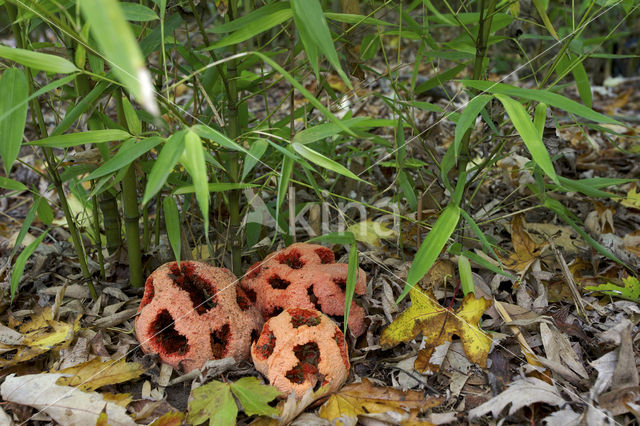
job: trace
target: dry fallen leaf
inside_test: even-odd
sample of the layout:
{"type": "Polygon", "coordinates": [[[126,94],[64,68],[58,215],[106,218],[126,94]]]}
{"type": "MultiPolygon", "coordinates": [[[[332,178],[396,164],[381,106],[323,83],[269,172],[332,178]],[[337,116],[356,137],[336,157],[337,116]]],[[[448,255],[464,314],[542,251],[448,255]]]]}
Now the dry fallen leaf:
{"type": "Polygon", "coordinates": [[[524,220],[522,215],[519,214],[513,217],[512,226],[512,241],[514,252],[510,254],[508,258],[501,258],[507,268],[515,271],[522,275],[527,271],[530,266],[541,254],[542,250],[548,243],[537,244],[524,229],[524,220]]]}
{"type": "Polygon", "coordinates": [[[135,362],[129,363],[122,359],[115,361],[110,360],[102,361],[98,358],[93,358],[92,360],[55,372],[70,375],[69,377],[61,377],[56,384],[66,386],[73,386],[83,390],[95,390],[103,386],[125,382],[137,378],[145,371],[141,364],[135,362]]]}
{"type": "Polygon", "coordinates": [[[27,405],[43,412],[52,418],[58,423],[64,425],[92,425],[96,424],[102,411],[106,411],[109,425],[114,426],[136,425],[133,419],[127,415],[125,408],[114,403],[105,401],[102,395],[96,392],[84,392],[73,387],[60,386],[55,383],[63,375],[59,374],[44,374],[28,375],[17,377],[12,374],[6,377],[0,388],[0,394],[4,400],[22,405],[27,405]]]}
{"type": "Polygon", "coordinates": [[[621,201],[621,204],[628,208],[635,209],[640,209],[640,192],[637,191],[637,188],[633,187],[628,192],[626,198],[621,201]]]}
{"type": "Polygon", "coordinates": [[[383,223],[368,219],[349,226],[347,229],[348,232],[352,232],[357,240],[375,247],[382,247],[381,239],[389,239],[396,236],[397,232],[387,226],[383,223]]]}
{"type": "Polygon", "coordinates": [[[75,335],[80,329],[79,321],[81,316],[76,317],[73,323],[68,323],[52,320],[52,309],[50,306],[45,308],[39,313],[34,314],[29,322],[21,325],[18,330],[22,335],[22,339],[17,340],[19,343],[15,345],[8,345],[0,343],[0,353],[4,354],[0,360],[0,368],[6,368],[30,360],[51,350],[58,350],[68,347],[75,335]]]}
{"type": "Polygon", "coordinates": [[[451,341],[454,334],[460,337],[466,354],[469,360],[481,366],[486,367],[487,356],[491,346],[491,338],[478,328],[478,324],[484,312],[493,302],[484,298],[476,299],[472,292],[466,296],[457,312],[444,308],[434,299],[433,295],[420,292],[414,288],[410,291],[411,307],[397,317],[382,333],[380,340],[380,344],[385,347],[389,347],[412,340],[420,334],[424,336],[427,346],[425,350],[429,351],[447,341],[451,341]]]}
{"type": "Polygon", "coordinates": [[[391,387],[376,386],[364,377],[363,382],[344,386],[340,392],[331,395],[325,404],[320,408],[319,415],[335,424],[354,425],[358,422],[358,416],[373,416],[376,420],[383,421],[393,424],[399,424],[415,418],[417,414],[440,404],[444,399],[436,397],[426,397],[424,392],[410,390],[405,392],[391,387]]]}
{"type": "Polygon", "coordinates": [[[493,398],[479,406],[469,411],[469,419],[473,419],[485,415],[490,412],[494,418],[498,418],[503,409],[511,403],[508,414],[512,415],[521,408],[536,403],[543,402],[552,405],[559,406],[565,404],[564,398],[559,394],[554,386],[535,378],[527,377],[522,379],[512,382],[507,389],[493,398]]]}

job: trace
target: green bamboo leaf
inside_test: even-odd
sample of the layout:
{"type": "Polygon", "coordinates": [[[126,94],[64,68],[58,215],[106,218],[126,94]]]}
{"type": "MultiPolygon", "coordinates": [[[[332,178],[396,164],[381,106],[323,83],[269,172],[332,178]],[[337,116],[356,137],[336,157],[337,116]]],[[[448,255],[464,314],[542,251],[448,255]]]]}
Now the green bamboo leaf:
{"type": "Polygon", "coordinates": [[[473,128],[475,125],[476,118],[485,106],[493,97],[489,95],[477,95],[467,105],[461,115],[456,125],[454,139],[454,152],[456,160],[457,160],[460,150],[461,141],[464,135],[469,128],[473,128]]]}
{"type": "Polygon", "coordinates": [[[472,272],[469,260],[464,256],[462,255],[458,257],[458,264],[460,280],[462,289],[465,296],[470,293],[473,293],[475,289],[473,279],[472,272]]]}
{"type": "Polygon", "coordinates": [[[544,130],[546,122],[546,114],[548,106],[544,103],[539,103],[536,106],[534,116],[534,125],[540,136],[542,137],[544,130]]]}
{"type": "Polygon", "coordinates": [[[158,15],[151,9],[141,4],[136,3],[120,2],[120,6],[126,20],[129,21],[144,22],[151,21],[159,19],[158,15]]]}
{"type": "Polygon", "coordinates": [[[94,144],[115,141],[119,141],[127,139],[131,137],[129,133],[125,131],[117,129],[109,129],[107,130],[96,130],[83,132],[52,136],[25,144],[29,146],[37,146],[55,148],[66,148],[79,145],[94,143],[94,144]]]}
{"type": "Polygon", "coordinates": [[[340,164],[304,145],[295,142],[291,144],[295,152],[296,152],[306,159],[326,169],[356,180],[363,182],[365,182],[352,172],[340,164]]]}
{"type": "Polygon", "coordinates": [[[467,213],[464,209],[461,209],[461,214],[468,225],[469,225],[480,241],[485,251],[490,254],[496,259],[498,258],[490,243],[475,221],[472,216],[467,213]]]}
{"type": "Polygon", "coordinates": [[[155,147],[165,140],[159,136],[156,136],[137,141],[133,138],[125,141],[116,154],[82,180],[85,181],[95,179],[108,175],[129,165],[135,160],[155,147]]]}
{"type": "Polygon", "coordinates": [[[51,225],[54,218],[54,214],[52,209],[48,202],[45,198],[41,197],[41,201],[38,203],[37,210],[37,215],[41,222],[46,225],[51,225]]]}
{"type": "MultiPolygon", "coordinates": [[[[291,6],[296,27],[305,47],[305,51],[320,51],[326,58],[346,84],[351,87],[350,80],[341,68],[337,52],[334,45],[329,28],[327,23],[319,0],[291,0],[291,6]]],[[[317,60],[311,61],[311,65],[318,79],[319,73],[319,65],[317,60]]]]}
{"type": "Polygon", "coordinates": [[[276,213],[275,219],[277,228],[280,226],[279,217],[280,219],[280,210],[288,191],[290,178],[292,173],[294,163],[293,159],[287,156],[284,156],[280,174],[280,178],[278,181],[278,187],[276,205],[275,211],[276,213]]]}
{"type": "Polygon", "coordinates": [[[420,94],[436,87],[442,85],[446,82],[453,79],[461,72],[467,67],[467,61],[450,69],[444,71],[417,86],[414,91],[415,95],[420,94]]]}
{"type": "Polygon", "coordinates": [[[258,139],[253,141],[251,145],[248,153],[244,160],[241,180],[244,180],[251,170],[255,167],[262,157],[266,151],[269,145],[267,141],[263,139],[258,139]]]}
{"type": "Polygon", "coordinates": [[[0,57],[13,61],[35,70],[40,70],[52,73],[63,74],[73,73],[79,71],[73,63],[61,57],[19,48],[11,48],[6,46],[0,45],[0,57]]]}
{"type": "Polygon", "coordinates": [[[343,330],[346,336],[347,331],[349,314],[357,281],[358,265],[358,255],[357,244],[353,243],[350,247],[347,278],[345,286],[345,302],[344,323],[343,330]]]}
{"type": "Polygon", "coordinates": [[[142,126],[140,120],[137,115],[136,112],[128,98],[129,97],[123,96],[122,101],[123,110],[128,129],[132,134],[137,136],[141,134],[142,130],[142,126]]]}
{"type": "Polygon", "coordinates": [[[450,237],[456,228],[460,215],[460,208],[451,202],[443,211],[424,240],[415,256],[408,274],[406,283],[402,293],[395,302],[398,303],[406,296],[413,287],[431,268],[450,237]]]}
{"type": "Polygon", "coordinates": [[[414,185],[410,182],[406,172],[403,170],[399,170],[397,177],[399,185],[412,211],[416,211],[417,207],[417,197],[414,189],[414,185]]]}
{"type": "Polygon", "coordinates": [[[184,136],[187,130],[183,130],[174,134],[167,140],[153,165],[151,172],[149,173],[142,203],[144,206],[159,191],[165,183],[168,177],[181,157],[184,151],[184,136]]]}
{"type": "Polygon", "coordinates": [[[391,26],[395,26],[394,24],[381,20],[363,15],[355,14],[342,13],[324,12],[325,17],[331,20],[344,23],[356,25],[366,24],[370,25],[391,26]]]}
{"type": "Polygon", "coordinates": [[[489,81],[469,80],[462,80],[462,83],[467,87],[473,88],[487,92],[521,98],[538,102],[542,102],[565,111],[598,123],[606,123],[624,126],[624,124],[612,118],[599,113],[579,103],[558,94],[543,90],[520,88],[501,83],[494,83],[489,81]]]}
{"type": "Polygon", "coordinates": [[[588,76],[581,59],[571,59],[567,56],[563,56],[558,63],[558,77],[563,78],[567,73],[571,72],[576,82],[576,84],[580,98],[587,107],[592,108],[592,94],[588,76]]]}
{"type": "Polygon", "coordinates": [[[44,231],[37,239],[33,241],[21,252],[17,258],[12,270],[10,284],[10,298],[11,302],[12,302],[18,288],[19,283],[25,268],[26,262],[40,244],[46,235],[48,231],[44,231]]]}
{"type": "Polygon", "coordinates": [[[21,226],[21,228],[15,241],[12,250],[8,259],[12,259],[15,254],[22,244],[22,242],[35,218],[39,207],[39,204],[43,201],[41,196],[38,194],[34,194],[33,202],[29,209],[21,226]]]}
{"type": "Polygon", "coordinates": [[[545,27],[553,37],[557,40],[559,40],[558,34],[556,32],[546,12],[545,7],[541,0],[533,0],[533,3],[545,27]]]}
{"type": "Polygon", "coordinates": [[[209,139],[228,149],[242,152],[246,154],[247,150],[233,141],[223,134],[216,130],[206,125],[198,124],[191,127],[191,131],[194,132],[202,138],[209,139]]]}
{"type": "Polygon", "coordinates": [[[0,188],[6,189],[10,191],[24,191],[28,189],[24,184],[20,182],[13,179],[2,176],[0,176],[0,188]]]}
{"type": "Polygon", "coordinates": [[[512,121],[515,128],[523,140],[536,164],[556,183],[558,183],[558,178],[555,172],[551,158],[542,140],[542,135],[538,133],[529,115],[522,104],[505,95],[495,94],[496,98],[500,100],[512,121]]]}
{"type": "MultiPolygon", "coordinates": [[[[260,185],[245,183],[221,182],[216,182],[214,183],[209,183],[208,188],[209,192],[225,192],[234,190],[238,190],[256,187],[260,185]]],[[[172,194],[176,195],[192,193],[196,192],[196,187],[193,185],[186,185],[178,188],[173,191],[172,194]]]]}
{"type": "Polygon", "coordinates": [[[165,218],[165,224],[168,238],[174,254],[177,263],[180,264],[181,247],[180,224],[179,214],[176,202],[172,196],[168,196],[163,198],[163,211],[165,218]]]}
{"type": "MultiPolygon", "coordinates": [[[[251,38],[259,34],[285,22],[293,17],[293,11],[288,7],[284,8],[280,7],[269,10],[267,14],[262,13],[258,14],[257,12],[269,6],[260,9],[244,17],[245,24],[239,27],[236,31],[220,40],[208,46],[205,50],[209,50],[227,46],[234,45],[251,38]]],[[[275,3],[281,5],[286,3],[275,3]]]]}
{"type": "Polygon", "coordinates": [[[185,135],[185,149],[182,157],[181,162],[191,177],[194,185],[196,198],[204,219],[205,234],[208,234],[209,222],[209,204],[210,194],[208,188],[208,180],[204,150],[201,139],[195,132],[188,130],[185,135]]]}
{"type": "Polygon", "coordinates": [[[80,8],[85,18],[89,22],[92,33],[106,59],[109,63],[115,76],[142,106],[154,116],[159,116],[159,111],[155,97],[155,91],[150,73],[147,69],[139,46],[133,33],[117,0],[79,0],[80,8]]]}
{"type": "Polygon", "coordinates": [[[344,131],[344,127],[351,129],[365,129],[375,127],[384,127],[387,123],[380,125],[379,120],[371,119],[363,117],[341,120],[341,126],[336,123],[326,123],[306,128],[295,135],[292,141],[302,144],[307,144],[334,136],[344,131]]]}
{"type": "Polygon", "coordinates": [[[4,71],[0,77],[0,156],[3,162],[6,175],[9,176],[12,167],[18,156],[26,123],[27,109],[28,88],[25,76],[23,72],[15,68],[9,68],[4,71]],[[14,107],[19,104],[21,107],[14,107]]]}

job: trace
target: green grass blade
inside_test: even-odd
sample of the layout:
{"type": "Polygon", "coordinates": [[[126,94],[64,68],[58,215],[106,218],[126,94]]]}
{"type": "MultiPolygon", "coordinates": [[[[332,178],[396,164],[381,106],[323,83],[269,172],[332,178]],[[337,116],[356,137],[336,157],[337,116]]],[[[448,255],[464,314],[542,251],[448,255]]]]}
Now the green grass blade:
{"type": "Polygon", "coordinates": [[[142,106],[149,112],[156,116],[160,114],[156,101],[154,87],[150,74],[146,67],[140,48],[133,33],[117,0],[80,0],[80,8],[87,22],[89,22],[92,33],[106,59],[109,63],[115,76],[142,106]]]}
{"type": "Polygon", "coordinates": [[[181,252],[180,222],[177,205],[172,195],[163,198],[163,211],[165,218],[165,222],[168,239],[171,246],[177,263],[180,264],[181,252]]]}
{"type": "Polygon", "coordinates": [[[164,141],[164,138],[156,136],[137,141],[133,138],[124,142],[116,154],[82,180],[96,179],[106,175],[110,174],[127,166],[135,160],[152,149],[156,146],[164,141]]]}
{"type": "Polygon", "coordinates": [[[444,210],[423,242],[415,256],[408,274],[406,283],[402,293],[395,302],[398,303],[406,296],[413,287],[428,271],[433,265],[442,250],[455,229],[459,220],[460,214],[460,208],[451,202],[444,210]]]}
{"type": "Polygon", "coordinates": [[[492,95],[477,95],[467,105],[461,115],[455,128],[454,141],[454,150],[455,158],[457,159],[460,151],[461,141],[464,135],[469,128],[473,128],[475,125],[476,118],[488,102],[492,99],[492,95]]]}
{"type": "Polygon", "coordinates": [[[352,172],[350,170],[333,160],[304,145],[295,142],[291,144],[294,150],[304,158],[319,166],[347,177],[363,182],[365,182],[352,172]]]}
{"type": "Polygon", "coordinates": [[[204,219],[205,235],[208,235],[209,219],[209,205],[210,195],[208,187],[208,180],[204,149],[200,137],[194,132],[189,130],[185,134],[184,138],[185,148],[181,161],[190,175],[194,185],[196,198],[204,219]]]}
{"type": "Polygon", "coordinates": [[[209,139],[218,144],[228,149],[242,152],[246,154],[247,150],[233,141],[223,134],[216,130],[206,125],[198,124],[191,127],[191,131],[195,132],[198,135],[202,138],[209,139]]]}
{"type": "MultiPolygon", "coordinates": [[[[246,23],[231,34],[206,48],[205,50],[209,50],[237,44],[253,37],[287,21],[293,16],[292,9],[288,8],[278,8],[271,10],[266,14],[250,14],[245,17],[250,19],[245,19],[246,23]]],[[[269,6],[262,8],[260,9],[265,9],[269,6]]]]}
{"type": "Polygon", "coordinates": [[[350,247],[348,267],[348,272],[345,287],[345,300],[344,323],[343,329],[345,334],[347,333],[349,313],[355,290],[357,280],[358,266],[358,255],[357,244],[353,243],[350,247]]]}
{"type": "Polygon", "coordinates": [[[40,244],[46,235],[47,235],[48,231],[44,231],[37,239],[33,241],[21,252],[17,258],[12,270],[10,284],[10,297],[11,303],[17,291],[19,283],[25,268],[26,262],[40,244]]]}
{"type": "Polygon", "coordinates": [[[258,163],[266,151],[269,145],[267,141],[263,139],[257,139],[252,142],[247,156],[245,157],[243,165],[243,169],[241,177],[241,180],[243,180],[247,177],[250,172],[258,163]]]}
{"type": "Polygon", "coordinates": [[[0,45],[0,57],[13,61],[30,68],[58,74],[67,74],[80,71],[73,63],[61,57],[29,50],[16,48],[11,48],[6,46],[0,45]]]}
{"type": "Polygon", "coordinates": [[[0,156],[2,159],[6,176],[9,176],[12,167],[18,156],[26,123],[27,113],[27,109],[28,88],[26,78],[23,72],[15,68],[9,68],[4,71],[0,77],[0,156]]]}
{"type": "Polygon", "coordinates": [[[464,256],[462,255],[458,257],[458,265],[460,281],[463,292],[465,296],[470,293],[473,293],[475,289],[473,279],[472,272],[469,260],[464,256]]]}
{"type": "Polygon", "coordinates": [[[130,138],[132,135],[125,131],[117,129],[110,129],[106,130],[96,130],[48,137],[25,144],[28,146],[37,146],[53,148],[65,148],[85,144],[96,143],[101,143],[124,140],[130,138]]]}
{"type": "Polygon", "coordinates": [[[165,183],[168,177],[184,152],[184,133],[187,132],[183,130],[173,135],[167,140],[153,165],[148,177],[142,203],[144,206],[159,191],[165,183]]]}
{"type": "Polygon", "coordinates": [[[542,140],[542,138],[535,127],[523,105],[509,97],[501,94],[495,94],[496,98],[500,100],[512,121],[515,128],[530,152],[535,163],[556,183],[558,183],[558,179],[550,156],[542,140]]]}

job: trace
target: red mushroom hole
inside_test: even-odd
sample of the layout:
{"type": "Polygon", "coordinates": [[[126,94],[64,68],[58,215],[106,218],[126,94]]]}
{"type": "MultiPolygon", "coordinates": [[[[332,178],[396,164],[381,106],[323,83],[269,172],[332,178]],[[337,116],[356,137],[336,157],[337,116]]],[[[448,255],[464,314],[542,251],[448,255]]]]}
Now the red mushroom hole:
{"type": "Polygon", "coordinates": [[[170,277],[177,287],[187,292],[197,313],[201,315],[217,306],[216,288],[212,283],[196,274],[193,267],[190,262],[182,262],[181,268],[174,264],[170,267],[171,273],[170,277]]]}
{"type": "Polygon", "coordinates": [[[149,333],[151,334],[153,342],[167,354],[176,354],[181,355],[189,351],[189,346],[187,342],[187,338],[181,334],[175,329],[173,317],[166,309],[159,312],[155,320],[151,323],[149,333]]]}
{"type": "Polygon", "coordinates": [[[283,290],[287,288],[291,283],[288,281],[282,278],[276,274],[269,278],[268,281],[272,288],[277,289],[283,290]]]}
{"type": "Polygon", "coordinates": [[[220,359],[225,357],[227,351],[227,347],[230,337],[230,328],[229,324],[225,324],[218,330],[213,331],[210,335],[211,347],[214,359],[220,359]]]}
{"type": "Polygon", "coordinates": [[[297,328],[303,325],[311,326],[317,326],[320,322],[320,318],[319,314],[307,309],[290,309],[291,321],[293,328],[297,328]]]}
{"type": "Polygon", "coordinates": [[[277,256],[276,259],[280,264],[285,264],[293,269],[301,269],[305,264],[301,258],[301,253],[297,250],[290,250],[292,251],[282,253],[277,256]]]}
{"type": "Polygon", "coordinates": [[[318,374],[318,364],[320,360],[320,353],[319,348],[316,342],[310,342],[302,345],[296,345],[293,349],[294,354],[299,361],[299,363],[285,374],[285,377],[292,382],[298,384],[302,384],[306,379],[308,377],[318,374]]]}
{"type": "Polygon", "coordinates": [[[315,249],[316,256],[317,254],[320,259],[321,263],[322,264],[327,264],[334,263],[335,259],[335,256],[333,252],[329,249],[323,247],[321,248],[315,249]]]}

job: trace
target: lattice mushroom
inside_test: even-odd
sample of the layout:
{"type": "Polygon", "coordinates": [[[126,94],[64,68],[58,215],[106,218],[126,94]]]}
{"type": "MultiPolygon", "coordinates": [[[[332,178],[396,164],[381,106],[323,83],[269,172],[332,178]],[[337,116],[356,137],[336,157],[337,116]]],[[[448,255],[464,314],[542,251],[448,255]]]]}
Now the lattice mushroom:
{"type": "Polygon", "coordinates": [[[185,372],[201,367],[208,360],[232,356],[236,359],[244,359],[249,357],[251,341],[258,337],[263,321],[261,314],[252,304],[241,288],[235,286],[236,277],[228,270],[223,268],[216,268],[201,262],[182,261],[179,268],[176,262],[167,263],[155,270],[148,278],[145,285],[145,292],[135,322],[136,335],[144,352],[158,354],[163,362],[185,372]]]}
{"type": "Polygon", "coordinates": [[[251,353],[256,369],[266,376],[270,383],[286,395],[294,391],[299,400],[310,387],[315,389],[328,384],[331,392],[339,389],[347,379],[350,366],[344,336],[340,330],[330,318],[318,311],[311,309],[292,308],[286,310],[266,322],[258,339],[252,346],[251,353]]]}
{"type": "MultiPolygon", "coordinates": [[[[246,293],[261,311],[265,318],[275,316],[284,309],[293,308],[317,309],[325,314],[343,318],[344,314],[346,280],[348,272],[348,265],[335,263],[334,252],[323,246],[305,243],[297,243],[270,255],[267,259],[252,266],[240,285],[245,289],[246,293]]],[[[364,309],[352,301],[349,316],[348,327],[354,336],[360,336],[365,330],[364,309]]],[[[366,290],[366,273],[358,268],[355,294],[363,294],[366,290]]]]}

